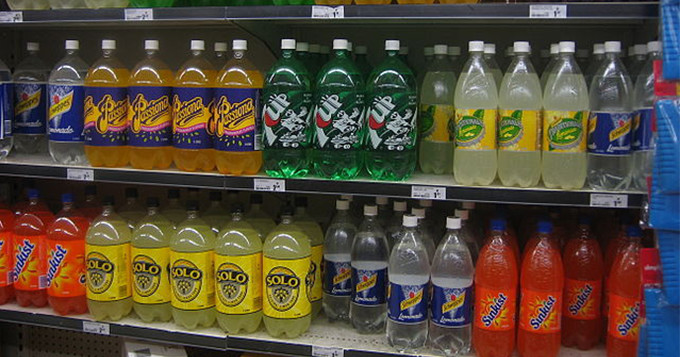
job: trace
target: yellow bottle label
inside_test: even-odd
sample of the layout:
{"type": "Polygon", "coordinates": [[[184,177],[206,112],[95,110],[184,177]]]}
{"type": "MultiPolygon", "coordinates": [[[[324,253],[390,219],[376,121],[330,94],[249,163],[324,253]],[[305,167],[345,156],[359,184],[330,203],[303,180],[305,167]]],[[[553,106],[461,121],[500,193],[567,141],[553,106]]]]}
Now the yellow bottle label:
{"type": "Polygon", "coordinates": [[[308,292],[307,292],[310,302],[320,301],[323,296],[323,288],[321,270],[323,259],[323,245],[317,245],[311,247],[311,262],[309,271],[307,275],[306,281],[308,292]]]}
{"type": "Polygon", "coordinates": [[[96,301],[107,302],[121,300],[131,297],[132,291],[129,270],[131,261],[130,254],[130,243],[124,243],[124,244],[105,246],[86,244],[87,274],[87,298],[96,301]]]}
{"type": "Polygon", "coordinates": [[[496,132],[497,110],[493,109],[456,109],[455,119],[456,149],[479,150],[496,150],[496,132]]]}
{"type": "Polygon", "coordinates": [[[171,263],[170,269],[171,273],[171,283],[172,293],[171,303],[173,307],[183,310],[200,310],[213,307],[215,304],[213,258],[213,251],[191,253],[171,251],[170,257],[171,263]]]}
{"type": "Polygon", "coordinates": [[[545,110],[543,114],[543,142],[542,151],[577,153],[582,153],[586,151],[585,129],[586,131],[589,111],[549,111],[545,110]]]}
{"type": "Polygon", "coordinates": [[[539,131],[540,115],[540,111],[530,110],[501,110],[499,114],[498,133],[498,145],[500,150],[515,151],[535,151],[540,149],[540,135],[539,131]]]}
{"type": "Polygon", "coordinates": [[[134,290],[133,291],[133,301],[142,304],[160,304],[170,302],[171,298],[169,273],[170,251],[170,247],[160,248],[140,248],[132,247],[132,263],[134,290]]]}
{"type": "Polygon", "coordinates": [[[310,256],[301,259],[285,260],[274,259],[264,256],[263,259],[263,272],[266,298],[263,301],[263,312],[265,316],[283,319],[292,319],[304,317],[311,313],[311,305],[307,295],[307,284],[305,280],[308,273],[311,262],[310,256]]]}
{"type": "Polygon", "coordinates": [[[454,121],[455,109],[453,105],[435,104],[437,105],[427,104],[421,104],[420,109],[419,116],[421,127],[421,135],[424,140],[440,142],[451,142],[455,135],[454,121]]]}
{"type": "Polygon", "coordinates": [[[216,301],[216,310],[225,314],[248,314],[262,310],[262,252],[243,256],[228,256],[215,254],[215,268],[216,290],[218,298],[216,301]]]}

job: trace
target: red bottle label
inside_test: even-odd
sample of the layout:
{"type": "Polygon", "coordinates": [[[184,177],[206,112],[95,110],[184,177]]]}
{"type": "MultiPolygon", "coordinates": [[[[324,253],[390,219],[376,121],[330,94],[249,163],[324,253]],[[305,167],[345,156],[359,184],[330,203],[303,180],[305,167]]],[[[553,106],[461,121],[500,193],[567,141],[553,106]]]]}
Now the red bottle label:
{"type": "Polygon", "coordinates": [[[494,331],[506,331],[511,330],[515,327],[516,315],[516,294],[514,289],[499,290],[497,289],[490,289],[477,285],[475,289],[475,326],[485,330],[494,331]]]}
{"type": "Polygon", "coordinates": [[[602,291],[602,280],[587,281],[583,280],[566,279],[564,294],[565,302],[563,305],[563,313],[565,317],[581,320],[592,320],[597,319],[600,315],[600,310],[602,291]]]}
{"type": "Polygon", "coordinates": [[[14,251],[15,255],[14,274],[14,287],[19,290],[34,291],[47,288],[46,269],[47,265],[46,252],[46,235],[28,236],[14,235],[14,251]]]}
{"type": "Polygon", "coordinates": [[[14,266],[13,261],[13,248],[12,233],[8,231],[0,232],[0,287],[4,287],[12,284],[13,282],[12,275],[13,277],[13,270],[14,266]]]}
{"type": "Polygon", "coordinates": [[[71,297],[82,296],[86,294],[85,242],[81,240],[71,241],[61,241],[47,240],[47,247],[48,251],[47,256],[48,261],[47,276],[47,291],[49,296],[58,297],[71,297]]]}
{"type": "Polygon", "coordinates": [[[608,335],[612,337],[628,341],[637,341],[639,332],[640,306],[640,300],[636,298],[629,298],[610,293],[609,300],[610,305],[608,325],[608,335]]]}
{"type": "Polygon", "coordinates": [[[521,298],[519,324],[520,328],[530,332],[543,334],[559,332],[561,325],[561,316],[562,292],[558,291],[548,292],[540,292],[527,289],[522,289],[521,298]]]}

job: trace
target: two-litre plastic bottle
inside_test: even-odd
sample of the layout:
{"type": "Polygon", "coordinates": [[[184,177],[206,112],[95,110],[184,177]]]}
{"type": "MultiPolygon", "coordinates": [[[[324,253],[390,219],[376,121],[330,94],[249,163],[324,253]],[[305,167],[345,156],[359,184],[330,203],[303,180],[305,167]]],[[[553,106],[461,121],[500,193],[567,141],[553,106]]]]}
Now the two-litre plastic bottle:
{"type": "Polygon", "coordinates": [[[386,228],[390,218],[391,218],[392,212],[389,202],[390,202],[389,197],[383,196],[375,196],[375,203],[378,208],[378,220],[382,227],[386,228]]]}
{"type": "Polygon", "coordinates": [[[17,65],[13,74],[14,88],[14,117],[13,126],[14,144],[19,153],[31,154],[45,151],[47,147],[46,102],[47,90],[46,86],[49,74],[49,67],[39,58],[38,54],[40,47],[39,43],[33,42],[27,42],[28,56],[17,65]]]}
{"type": "Polygon", "coordinates": [[[318,71],[317,64],[309,50],[310,46],[308,42],[296,42],[295,49],[295,56],[303,65],[313,78],[318,71]]]}
{"type": "Polygon", "coordinates": [[[130,7],[145,8],[166,7],[170,7],[174,5],[176,0],[130,0],[130,7]]]}
{"type": "Polygon", "coordinates": [[[85,8],[87,7],[84,0],[48,0],[50,5],[51,10],[52,9],[68,9],[81,8],[85,8]]]}
{"type": "Polygon", "coordinates": [[[251,194],[249,199],[250,203],[250,208],[245,215],[246,220],[258,231],[262,241],[264,241],[268,235],[276,226],[274,220],[262,209],[263,199],[262,194],[251,194]]]}
{"type": "Polygon", "coordinates": [[[324,234],[320,226],[307,212],[308,203],[306,197],[296,197],[295,202],[295,224],[303,231],[310,241],[311,249],[311,262],[307,276],[308,292],[308,297],[312,306],[312,318],[315,318],[322,309],[323,288],[322,271],[324,244],[324,234]]]}
{"type": "Polygon", "coordinates": [[[326,232],[324,243],[323,296],[323,309],[329,321],[349,321],[350,298],[352,289],[351,282],[351,251],[354,238],[357,232],[357,228],[354,223],[349,210],[349,201],[343,200],[336,200],[336,207],[337,211],[326,232]]]}
{"type": "Polygon", "coordinates": [[[217,70],[221,70],[227,62],[229,60],[228,55],[228,44],[225,42],[215,42],[213,46],[214,53],[213,62],[214,68],[217,70]]]}
{"type": "Polygon", "coordinates": [[[137,189],[132,187],[125,188],[125,204],[118,209],[118,214],[127,221],[131,229],[135,229],[134,228],[139,220],[146,215],[147,212],[138,201],[138,193],[137,189]]]}
{"type": "Polygon", "coordinates": [[[167,199],[166,204],[161,211],[162,214],[172,222],[175,226],[181,223],[186,217],[186,210],[180,202],[180,193],[179,189],[168,189],[167,194],[167,199]]]}
{"type": "Polygon", "coordinates": [[[541,74],[540,81],[542,90],[543,88],[544,90],[551,75],[554,75],[554,70],[557,63],[560,57],[559,54],[560,53],[559,48],[559,43],[551,43],[550,46],[550,58],[548,62],[544,68],[541,74]]]}
{"type": "Polygon", "coordinates": [[[48,0],[7,0],[7,4],[11,10],[40,10],[49,9],[50,6],[48,0]]]}
{"type": "Polygon", "coordinates": [[[630,78],[634,81],[636,81],[638,76],[639,75],[647,60],[647,47],[644,43],[642,44],[636,44],[634,47],[634,56],[630,62],[629,66],[625,66],[629,69],[630,78]]]}
{"type": "Polygon", "coordinates": [[[474,228],[469,219],[469,215],[470,211],[462,209],[457,209],[453,212],[456,218],[460,218],[461,222],[460,235],[462,239],[466,244],[470,252],[472,260],[475,265],[479,257],[480,249],[480,244],[477,238],[477,233],[474,228]]]}
{"type": "Polygon", "coordinates": [[[12,134],[12,130],[14,115],[14,107],[13,98],[14,98],[12,73],[4,62],[0,61],[0,159],[7,157],[14,145],[14,139],[12,134]]]}
{"type": "Polygon", "coordinates": [[[222,227],[229,218],[229,213],[224,207],[222,203],[222,195],[220,191],[211,191],[209,194],[209,203],[208,207],[201,215],[203,220],[210,225],[215,235],[221,231],[222,227]]]}
{"type": "Polygon", "coordinates": [[[63,164],[72,164],[81,165],[87,162],[84,150],[84,139],[83,135],[84,123],[83,119],[84,111],[84,80],[87,74],[89,66],[79,57],[79,40],[65,40],[66,55],[55,66],[49,75],[47,91],[47,100],[49,105],[48,112],[49,153],[55,162],[63,164]]]}
{"type": "Polygon", "coordinates": [[[385,226],[385,232],[386,238],[388,242],[388,251],[391,252],[392,248],[398,243],[399,237],[402,229],[403,221],[403,216],[407,210],[407,201],[394,201],[393,206],[393,213],[387,224],[385,226]]]}
{"type": "Polygon", "coordinates": [[[85,199],[79,209],[91,222],[96,218],[102,213],[102,206],[100,202],[97,197],[97,185],[87,185],[84,191],[85,199]]]}
{"type": "Polygon", "coordinates": [[[448,46],[447,53],[448,57],[451,62],[452,63],[454,72],[460,74],[462,71],[462,67],[463,69],[464,62],[461,57],[461,48],[458,46],[448,46]]]}
{"type": "Polygon", "coordinates": [[[365,46],[356,46],[355,51],[355,57],[354,61],[356,65],[359,69],[363,76],[366,81],[371,74],[373,67],[368,60],[367,51],[368,53],[368,48],[365,46]]]}
{"type": "Polygon", "coordinates": [[[88,8],[94,9],[105,8],[124,8],[128,6],[130,0],[84,0],[88,8]]]}
{"type": "MultiPolygon", "coordinates": [[[[433,228],[430,221],[426,218],[426,212],[424,208],[413,208],[410,212],[418,218],[417,227],[418,231],[421,236],[421,240],[425,247],[428,254],[428,258],[431,260],[433,259],[436,248],[436,244],[434,240],[433,228]]],[[[394,243],[396,247],[396,245],[401,239],[403,235],[403,228],[401,233],[400,232],[398,240],[394,243]]]]}
{"type": "Polygon", "coordinates": [[[14,213],[9,209],[2,207],[0,210],[0,305],[7,303],[14,298],[15,294],[12,276],[13,276],[14,266],[14,257],[15,253],[13,240],[14,220],[14,213]]]}
{"type": "Polygon", "coordinates": [[[593,45],[593,55],[590,60],[588,67],[584,71],[584,77],[586,81],[587,86],[590,88],[594,76],[601,66],[602,62],[605,58],[605,50],[604,43],[598,43],[593,45]]]}
{"type": "Polygon", "coordinates": [[[500,88],[501,83],[503,78],[503,73],[496,59],[496,45],[492,43],[484,43],[484,60],[489,68],[490,71],[493,76],[497,89],[500,88]]]}

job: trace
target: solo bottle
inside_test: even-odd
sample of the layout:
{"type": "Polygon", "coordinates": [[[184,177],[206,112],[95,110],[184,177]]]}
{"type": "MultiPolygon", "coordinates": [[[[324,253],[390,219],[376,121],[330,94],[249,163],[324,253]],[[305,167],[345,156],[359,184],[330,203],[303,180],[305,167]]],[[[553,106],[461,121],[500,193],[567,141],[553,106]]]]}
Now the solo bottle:
{"type": "Polygon", "coordinates": [[[162,214],[172,222],[176,226],[184,220],[186,216],[186,209],[181,205],[180,200],[180,193],[179,189],[168,189],[167,194],[167,199],[166,204],[161,211],[162,214]]]}
{"type": "Polygon", "coordinates": [[[349,321],[350,297],[352,289],[351,282],[351,249],[357,230],[349,210],[349,201],[343,200],[336,200],[336,207],[337,212],[326,231],[324,245],[324,260],[323,279],[324,283],[323,306],[326,315],[330,321],[349,321]]]}
{"type": "Polygon", "coordinates": [[[31,154],[45,151],[47,147],[46,104],[47,89],[46,87],[49,74],[49,68],[38,56],[40,45],[35,42],[27,42],[28,56],[16,66],[13,77],[14,85],[14,113],[13,132],[16,148],[19,153],[31,154]]]}
{"type": "Polygon", "coordinates": [[[138,192],[136,188],[132,187],[125,188],[125,203],[118,211],[119,215],[127,221],[131,229],[134,229],[140,219],[145,216],[147,212],[138,201],[138,192]]]}

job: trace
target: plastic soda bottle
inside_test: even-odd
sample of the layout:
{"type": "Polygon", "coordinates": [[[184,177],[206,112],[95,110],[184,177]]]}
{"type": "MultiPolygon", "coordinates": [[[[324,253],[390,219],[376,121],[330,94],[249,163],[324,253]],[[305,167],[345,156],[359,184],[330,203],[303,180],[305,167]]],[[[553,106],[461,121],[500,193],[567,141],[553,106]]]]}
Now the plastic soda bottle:
{"type": "Polygon", "coordinates": [[[13,299],[15,295],[13,283],[14,261],[14,245],[13,241],[14,219],[14,213],[10,210],[4,207],[0,208],[0,305],[4,304],[13,299]]]}
{"type": "Polygon", "coordinates": [[[261,140],[261,134],[259,128],[259,106],[260,96],[264,82],[263,76],[245,56],[247,49],[247,40],[234,40],[232,47],[234,56],[218,74],[216,83],[214,116],[215,122],[214,144],[216,165],[219,172],[225,174],[240,175],[244,174],[249,175],[256,174],[262,165],[261,140]]]}
{"type": "Polygon", "coordinates": [[[498,161],[498,175],[503,185],[526,187],[535,186],[540,178],[541,167],[540,134],[541,125],[542,95],[540,82],[531,62],[528,42],[519,41],[514,43],[514,50],[515,56],[506,73],[501,84],[499,96],[498,161]]]}
{"type": "Polygon", "coordinates": [[[496,45],[492,43],[484,43],[484,60],[489,68],[490,71],[493,76],[494,80],[496,84],[496,88],[500,88],[501,83],[503,78],[503,73],[496,59],[496,45]]]}
{"type": "Polygon", "coordinates": [[[130,104],[128,115],[129,126],[128,137],[128,143],[130,147],[130,163],[132,167],[140,169],[167,169],[173,162],[172,133],[172,116],[171,108],[173,73],[163,61],[158,57],[159,45],[158,40],[145,40],[144,45],[146,56],[133,69],[130,76],[128,89],[130,104]]]}
{"type": "Polygon", "coordinates": [[[386,228],[390,218],[392,214],[391,209],[389,203],[389,197],[383,196],[376,196],[375,199],[375,203],[378,208],[378,220],[382,227],[386,228]]]}
{"type": "Polygon", "coordinates": [[[483,57],[484,43],[480,41],[469,41],[469,48],[470,56],[457,82],[455,92],[455,132],[456,138],[453,167],[454,177],[457,182],[464,185],[488,185],[495,179],[497,166],[496,137],[496,121],[498,102],[498,92],[493,76],[483,57]]]}
{"type": "Polygon", "coordinates": [[[310,241],[311,247],[311,262],[307,276],[308,292],[308,297],[312,306],[312,318],[316,317],[322,308],[323,287],[322,270],[324,243],[324,234],[320,226],[307,212],[307,197],[296,197],[295,202],[295,224],[303,231],[310,241]]]}
{"type": "Polygon", "coordinates": [[[651,176],[653,159],[655,135],[653,129],[653,109],[655,97],[654,94],[654,79],[653,66],[654,62],[661,59],[660,55],[661,45],[660,41],[652,41],[647,44],[648,58],[639,75],[635,83],[634,92],[634,113],[631,148],[633,152],[633,186],[638,189],[643,190],[647,189],[648,180],[651,176]]]}
{"type": "Polygon", "coordinates": [[[399,237],[402,230],[403,222],[403,217],[407,210],[407,205],[406,201],[394,201],[393,206],[393,213],[387,224],[385,226],[385,232],[388,243],[389,253],[392,249],[397,242],[398,244],[399,237]]]}
{"type": "Polygon", "coordinates": [[[173,6],[176,0],[130,0],[130,7],[143,8],[168,7],[173,6]]]}
{"type": "Polygon", "coordinates": [[[14,144],[14,139],[12,135],[12,128],[14,115],[13,98],[14,94],[12,74],[7,66],[4,62],[0,61],[0,160],[8,156],[14,144]]]}
{"type": "Polygon", "coordinates": [[[374,69],[367,83],[367,99],[368,109],[367,122],[368,126],[365,147],[365,162],[367,171],[374,180],[394,180],[401,181],[409,178],[415,170],[417,159],[417,140],[418,132],[417,125],[418,97],[416,81],[413,72],[399,57],[399,40],[388,40],[384,43],[387,54],[385,60],[374,69]]]}
{"type": "Polygon", "coordinates": [[[215,42],[213,47],[214,51],[214,56],[213,60],[215,69],[218,70],[222,69],[228,60],[227,54],[228,48],[228,44],[225,42],[215,42]]]}
{"type": "Polygon", "coordinates": [[[345,180],[356,178],[363,166],[363,155],[362,148],[364,132],[364,118],[366,107],[364,82],[361,73],[352,60],[348,52],[348,41],[344,39],[334,39],[333,44],[334,56],[319,72],[317,76],[316,89],[314,100],[315,106],[313,148],[311,155],[316,175],[322,178],[345,180]]]}
{"type": "Polygon", "coordinates": [[[391,0],[355,0],[355,4],[360,5],[379,5],[390,4],[391,2],[391,0]]]}
{"type": "Polygon", "coordinates": [[[180,200],[180,193],[179,189],[168,189],[167,194],[167,203],[161,211],[162,215],[168,219],[176,226],[182,222],[186,217],[186,209],[181,205],[180,200]]]}
{"type": "Polygon", "coordinates": [[[336,207],[337,212],[326,231],[324,245],[323,290],[323,309],[329,321],[349,321],[350,298],[352,289],[351,280],[351,249],[357,230],[350,212],[349,200],[336,200],[336,207]]]}
{"type": "Polygon", "coordinates": [[[66,9],[81,8],[85,8],[87,7],[84,0],[49,0],[50,8],[53,9],[66,9]]]}
{"type": "Polygon", "coordinates": [[[453,66],[453,69],[455,73],[461,73],[464,64],[461,57],[461,48],[458,46],[448,46],[447,51],[447,55],[453,66]]]}
{"type": "Polygon", "coordinates": [[[350,319],[353,326],[359,333],[364,334],[380,333],[384,331],[387,311],[386,295],[387,283],[387,273],[389,254],[387,241],[383,230],[377,220],[377,206],[367,205],[364,208],[364,220],[358,228],[351,250],[351,283],[352,287],[350,309],[350,319]]]}
{"type": "Polygon", "coordinates": [[[172,318],[171,303],[171,295],[169,271],[170,257],[170,240],[175,231],[173,222],[160,213],[159,206],[159,200],[155,197],[148,197],[147,202],[147,214],[138,223],[132,233],[131,249],[133,282],[134,286],[133,293],[133,307],[136,314],[145,322],[160,321],[168,321],[172,318]]]}
{"type": "Polygon", "coordinates": [[[421,171],[425,173],[446,174],[451,174],[453,166],[453,152],[454,148],[453,135],[453,120],[455,111],[454,104],[454,90],[456,86],[456,75],[452,63],[447,56],[447,45],[435,45],[433,59],[428,65],[421,88],[420,103],[419,127],[421,139],[419,149],[419,162],[421,171]]]}
{"type": "Polygon", "coordinates": [[[474,228],[470,223],[469,218],[469,211],[456,209],[454,212],[455,218],[460,218],[461,222],[461,226],[459,235],[466,244],[469,250],[474,264],[476,264],[479,256],[480,250],[480,245],[477,239],[477,233],[474,228]]]}
{"type": "Polygon", "coordinates": [[[257,330],[262,319],[262,241],[254,227],[244,219],[242,207],[236,207],[233,211],[231,219],[219,233],[215,246],[215,289],[217,294],[216,305],[216,314],[217,322],[224,331],[231,334],[240,332],[251,333],[257,330]]]}
{"type": "Polygon", "coordinates": [[[203,40],[191,40],[191,57],[181,65],[176,75],[173,90],[173,136],[174,156],[173,160],[177,168],[184,171],[213,171],[215,164],[212,137],[215,127],[213,116],[213,88],[215,80],[215,71],[212,65],[204,56],[205,44],[203,40]]]}
{"type": "Polygon", "coordinates": [[[103,213],[93,221],[86,234],[87,294],[87,302],[90,314],[97,320],[118,320],[129,314],[133,308],[132,293],[133,284],[130,273],[131,263],[131,233],[128,223],[114,211],[114,197],[108,197],[103,200],[103,213]]]}
{"type": "Polygon", "coordinates": [[[355,64],[362,74],[364,79],[367,80],[371,73],[373,69],[373,67],[368,60],[367,52],[368,50],[367,46],[356,46],[355,51],[355,64]]]}
{"type": "Polygon", "coordinates": [[[520,278],[521,298],[519,316],[519,327],[517,339],[517,347],[521,357],[542,357],[557,356],[560,348],[561,336],[562,299],[564,286],[564,271],[558,245],[552,236],[553,226],[549,221],[538,221],[538,240],[535,246],[528,251],[523,259],[520,278]]]}
{"type": "Polygon", "coordinates": [[[554,70],[556,65],[560,58],[559,43],[552,43],[550,46],[550,59],[544,68],[541,74],[540,80],[541,84],[541,88],[545,89],[550,75],[555,75],[554,70]]]}
{"type": "Polygon", "coordinates": [[[264,241],[269,233],[276,227],[274,220],[265,212],[262,210],[263,198],[261,194],[250,194],[250,210],[245,214],[245,218],[258,232],[262,241],[264,241]]]}
{"type": "Polygon", "coordinates": [[[125,204],[119,209],[118,213],[121,217],[127,221],[132,230],[136,225],[139,220],[147,214],[146,210],[139,204],[138,199],[138,192],[136,188],[125,188],[125,204]]]}
{"type": "Polygon", "coordinates": [[[506,229],[506,222],[503,220],[493,219],[490,226],[491,234],[490,238],[482,248],[475,270],[475,290],[474,295],[475,301],[473,329],[473,339],[476,352],[479,357],[510,357],[514,351],[515,344],[518,272],[517,262],[513,248],[503,239],[503,233],[506,229]]]}
{"type": "Polygon", "coordinates": [[[48,0],[7,0],[7,4],[11,10],[38,10],[49,9],[50,6],[48,0]]]}
{"type": "Polygon", "coordinates": [[[212,229],[216,234],[219,233],[223,226],[230,216],[229,212],[225,209],[222,203],[222,196],[221,192],[217,191],[211,191],[209,194],[209,205],[207,209],[202,213],[202,218],[210,225],[212,229]]]}
{"type": "Polygon", "coordinates": [[[13,77],[14,83],[14,112],[13,133],[17,152],[30,154],[45,151],[47,146],[46,109],[47,82],[50,68],[37,56],[40,48],[39,43],[33,42],[27,42],[28,56],[16,66],[13,77]]]}
{"type": "Polygon", "coordinates": [[[122,167],[127,165],[129,161],[129,149],[127,145],[128,115],[129,104],[128,99],[128,89],[129,71],[114,55],[116,44],[116,40],[102,40],[102,57],[91,66],[85,79],[85,100],[84,104],[85,120],[84,128],[85,152],[91,165],[97,167],[122,167]]]}
{"type": "Polygon", "coordinates": [[[281,42],[282,56],[271,68],[266,75],[263,92],[263,121],[261,125],[263,132],[263,153],[264,169],[267,174],[273,177],[305,177],[310,170],[310,164],[308,158],[308,148],[311,140],[312,96],[310,75],[306,67],[294,54],[295,40],[284,38],[281,42]]]}
{"type": "Polygon", "coordinates": [[[550,76],[545,88],[543,97],[544,109],[543,115],[542,170],[543,183],[549,188],[577,189],[583,186],[586,176],[586,139],[587,121],[590,107],[587,87],[582,74],[574,58],[575,43],[570,41],[561,41],[560,45],[560,57],[554,68],[554,74],[550,76]]]}
{"type": "MultiPolygon", "coordinates": [[[[429,221],[426,218],[426,212],[424,208],[413,208],[410,212],[418,218],[417,227],[418,232],[421,236],[420,238],[425,247],[428,254],[428,258],[433,259],[436,248],[436,244],[435,244],[431,226],[429,221]]],[[[403,235],[403,228],[401,233],[400,231],[398,240],[395,241],[395,247],[401,239],[403,235]]]]}
{"type": "Polygon", "coordinates": [[[281,337],[294,338],[306,332],[310,326],[312,309],[309,297],[311,286],[307,282],[311,260],[311,249],[310,240],[302,230],[294,223],[292,207],[285,207],[282,213],[281,222],[274,230],[269,233],[263,247],[263,296],[263,321],[268,334],[274,337],[281,337]]]}
{"type": "Polygon", "coordinates": [[[74,164],[81,165],[87,162],[84,150],[83,126],[84,104],[84,82],[89,66],[79,56],[79,40],[65,40],[66,55],[55,66],[49,76],[47,92],[48,107],[49,152],[55,162],[63,164],[74,164]]]}
{"type": "Polygon", "coordinates": [[[102,213],[102,206],[97,197],[97,185],[87,185],[84,190],[85,198],[83,203],[80,208],[80,211],[92,222],[96,218],[102,213]]]}
{"type": "Polygon", "coordinates": [[[310,47],[308,42],[301,42],[297,41],[295,47],[295,56],[303,65],[312,76],[316,74],[317,68],[313,58],[309,51],[309,47],[310,47]]]}
{"type": "Polygon", "coordinates": [[[630,75],[633,80],[636,80],[647,60],[647,47],[645,43],[641,44],[636,44],[634,47],[634,56],[631,61],[628,67],[626,68],[630,68],[630,75]]]}
{"type": "Polygon", "coordinates": [[[124,8],[128,6],[129,0],[85,0],[87,7],[92,9],[105,8],[124,8]]]}
{"type": "Polygon", "coordinates": [[[601,66],[602,62],[605,58],[605,48],[604,43],[593,44],[593,55],[587,68],[585,69],[584,76],[586,83],[589,88],[592,83],[592,80],[595,74],[601,66]]]}

